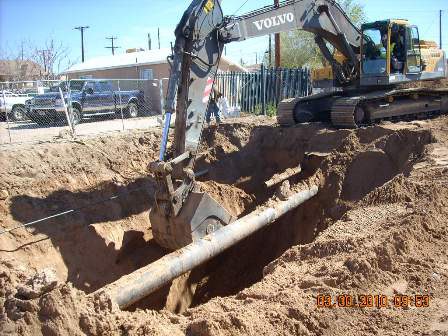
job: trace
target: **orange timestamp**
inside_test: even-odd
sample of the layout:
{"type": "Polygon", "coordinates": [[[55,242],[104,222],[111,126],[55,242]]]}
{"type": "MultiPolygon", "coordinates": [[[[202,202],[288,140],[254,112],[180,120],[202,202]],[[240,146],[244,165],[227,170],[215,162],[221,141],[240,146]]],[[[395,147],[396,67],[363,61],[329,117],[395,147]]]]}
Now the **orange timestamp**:
{"type": "Polygon", "coordinates": [[[318,294],[316,300],[316,306],[319,308],[389,308],[393,307],[396,308],[407,308],[411,307],[422,308],[427,308],[430,304],[430,295],[395,295],[391,297],[381,294],[359,294],[361,295],[344,294],[335,296],[327,294],[318,294]]]}

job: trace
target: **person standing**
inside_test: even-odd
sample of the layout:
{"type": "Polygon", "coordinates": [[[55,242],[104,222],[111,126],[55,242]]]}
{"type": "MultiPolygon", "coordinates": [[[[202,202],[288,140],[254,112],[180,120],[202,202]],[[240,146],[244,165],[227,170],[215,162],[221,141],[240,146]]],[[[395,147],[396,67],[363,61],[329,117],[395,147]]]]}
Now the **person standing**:
{"type": "Polygon", "coordinates": [[[220,110],[218,105],[218,101],[222,96],[222,94],[214,87],[211,94],[210,104],[209,105],[206,114],[206,120],[207,124],[210,124],[211,120],[211,116],[213,115],[217,124],[221,122],[220,114],[220,110]]]}

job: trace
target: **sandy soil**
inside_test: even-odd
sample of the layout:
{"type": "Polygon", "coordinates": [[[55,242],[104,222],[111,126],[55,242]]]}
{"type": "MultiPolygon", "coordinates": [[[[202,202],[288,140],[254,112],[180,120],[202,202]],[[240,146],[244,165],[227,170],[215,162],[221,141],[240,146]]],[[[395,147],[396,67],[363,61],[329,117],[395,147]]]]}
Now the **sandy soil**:
{"type": "Polygon", "coordinates": [[[320,175],[320,191],[317,196],[269,227],[250,237],[189,275],[188,288],[176,281],[127,311],[120,311],[105,297],[88,294],[168,253],[152,242],[148,211],[153,203],[154,181],[146,171],[146,164],[156,158],[160,134],[154,131],[33,145],[15,145],[0,153],[0,226],[5,229],[69,209],[80,209],[44,223],[0,235],[0,334],[9,335],[149,335],[397,335],[448,335],[448,229],[448,117],[432,120],[380,125],[358,130],[332,130],[321,124],[305,125],[284,129],[277,127],[272,119],[243,118],[206,129],[196,170],[210,170],[199,182],[235,215],[242,216],[278,196],[280,190],[264,188],[263,183],[275,174],[300,164],[303,173],[288,180],[294,189],[310,176],[320,175]],[[390,306],[379,308],[339,307],[317,308],[317,297],[323,294],[335,299],[337,295],[386,295],[390,306]],[[394,295],[417,295],[429,296],[429,307],[393,307],[394,295]]]}

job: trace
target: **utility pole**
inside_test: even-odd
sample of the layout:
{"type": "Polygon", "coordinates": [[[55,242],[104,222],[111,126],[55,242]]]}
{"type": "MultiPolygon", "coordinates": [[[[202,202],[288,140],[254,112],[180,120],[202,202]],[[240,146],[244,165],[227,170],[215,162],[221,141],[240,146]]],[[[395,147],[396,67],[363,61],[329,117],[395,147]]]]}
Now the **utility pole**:
{"type": "Polygon", "coordinates": [[[151,50],[151,46],[152,48],[151,43],[152,43],[150,33],[147,34],[148,42],[148,50],[151,50]]]}
{"type": "Polygon", "coordinates": [[[160,28],[158,28],[158,48],[160,51],[160,28]]]}
{"type": "MultiPolygon", "coordinates": [[[[280,35],[281,34],[277,33],[275,35],[275,66],[276,68],[280,67],[280,60],[281,56],[280,51],[280,35]]],[[[279,0],[274,0],[274,5],[275,7],[279,7],[279,0]]]]}
{"type": "Polygon", "coordinates": [[[443,47],[442,32],[442,15],[443,11],[441,9],[439,12],[439,27],[440,45],[440,49],[444,48],[443,47]]]}
{"type": "Polygon", "coordinates": [[[78,26],[80,27],[76,27],[73,29],[80,30],[81,34],[81,52],[82,62],[84,62],[84,30],[90,28],[89,26],[78,26]]]}
{"type": "Polygon", "coordinates": [[[110,36],[112,37],[107,37],[105,38],[111,40],[111,46],[107,46],[104,48],[111,49],[112,51],[112,55],[114,55],[115,49],[122,48],[120,47],[114,46],[114,40],[118,39],[117,38],[117,37],[110,36]]]}
{"type": "Polygon", "coordinates": [[[255,64],[258,64],[258,54],[259,53],[255,52],[255,62],[256,60],[255,64]]]}

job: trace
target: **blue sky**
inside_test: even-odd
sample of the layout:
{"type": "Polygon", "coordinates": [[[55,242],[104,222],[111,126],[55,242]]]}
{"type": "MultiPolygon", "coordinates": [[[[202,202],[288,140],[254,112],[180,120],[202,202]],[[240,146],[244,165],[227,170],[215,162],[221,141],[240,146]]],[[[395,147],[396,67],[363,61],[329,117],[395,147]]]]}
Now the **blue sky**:
{"type": "MultiPolygon", "coordinates": [[[[72,1],[50,0],[0,0],[0,50],[4,53],[17,55],[22,40],[33,45],[43,46],[46,40],[52,37],[57,41],[62,41],[69,49],[70,58],[72,62],[80,61],[80,33],[73,27],[87,24],[91,27],[85,33],[86,59],[110,54],[111,50],[105,48],[110,42],[104,38],[111,35],[119,37],[115,44],[122,47],[115,53],[123,53],[126,48],[147,47],[147,33],[151,34],[153,48],[157,48],[157,28],[160,27],[161,47],[169,47],[170,42],[174,40],[173,31],[183,12],[191,1],[187,0],[82,0],[72,1]]],[[[365,8],[369,21],[387,18],[407,18],[414,24],[419,26],[421,38],[439,42],[439,9],[445,10],[443,18],[444,49],[448,51],[448,0],[428,0],[424,1],[408,0],[358,0],[365,8]]],[[[260,59],[268,44],[266,36],[239,43],[228,45],[226,51],[227,56],[238,62],[241,58],[248,63],[255,63],[255,54],[260,59]]],[[[240,14],[272,3],[272,0],[250,0],[235,14],[240,14]]],[[[223,0],[222,4],[225,15],[233,14],[246,0],[223,0]]]]}

